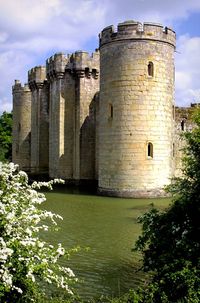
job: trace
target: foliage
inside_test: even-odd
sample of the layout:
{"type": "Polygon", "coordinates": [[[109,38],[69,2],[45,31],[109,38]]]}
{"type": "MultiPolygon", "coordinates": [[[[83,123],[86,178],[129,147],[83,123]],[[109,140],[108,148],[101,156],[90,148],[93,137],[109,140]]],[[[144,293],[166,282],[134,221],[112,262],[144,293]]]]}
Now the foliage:
{"type": "MultiPolygon", "coordinates": [[[[66,298],[59,295],[56,298],[56,296],[49,301],[52,303],[127,303],[127,302],[131,303],[131,302],[135,303],[139,303],[141,301],[138,301],[139,296],[134,290],[130,289],[128,293],[118,297],[113,297],[105,296],[103,295],[98,298],[94,298],[88,299],[85,300],[79,297],[76,297],[66,298]]],[[[50,302],[46,300],[41,298],[41,299],[40,303],[48,303],[50,302]]]]}
{"type": "Polygon", "coordinates": [[[3,112],[3,113],[0,117],[0,161],[11,160],[12,152],[12,113],[3,112]]]}
{"type": "Polygon", "coordinates": [[[185,133],[186,146],[184,150],[183,165],[183,174],[181,178],[175,178],[172,183],[167,189],[173,196],[173,204],[166,210],[160,213],[157,209],[153,208],[138,220],[142,225],[142,234],[139,238],[136,244],[136,250],[142,251],[143,257],[143,269],[154,274],[151,282],[140,294],[140,302],[153,302],[157,303],[164,302],[186,302],[195,303],[200,302],[200,205],[200,111],[198,110],[194,116],[196,127],[190,132],[185,133]]]}
{"type": "Polygon", "coordinates": [[[44,194],[35,191],[42,186],[47,186],[51,189],[53,183],[60,182],[60,180],[56,180],[48,182],[35,182],[31,185],[28,184],[28,178],[25,172],[21,171],[17,172],[17,166],[12,163],[8,164],[4,164],[0,163],[0,302],[41,302],[40,298],[42,293],[48,295],[47,285],[52,284],[51,288],[53,291],[58,287],[65,290],[66,294],[73,294],[70,285],[76,280],[71,269],[59,265],[58,260],[63,256],[69,257],[69,252],[65,251],[61,244],[56,247],[45,242],[40,239],[39,233],[48,231],[50,227],[57,225],[56,219],[61,219],[63,217],[41,209],[37,207],[46,200],[44,194]]]}

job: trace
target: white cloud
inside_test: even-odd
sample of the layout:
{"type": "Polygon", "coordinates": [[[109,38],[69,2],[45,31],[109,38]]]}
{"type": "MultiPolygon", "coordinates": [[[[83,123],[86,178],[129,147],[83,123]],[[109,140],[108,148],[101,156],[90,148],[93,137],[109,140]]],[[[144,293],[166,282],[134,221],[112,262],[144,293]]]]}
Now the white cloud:
{"type": "Polygon", "coordinates": [[[82,44],[93,36],[97,36],[99,30],[103,27],[105,22],[104,17],[104,11],[101,6],[101,5],[94,1],[86,0],[78,0],[74,1],[70,0],[19,0],[15,2],[12,0],[0,0],[0,8],[1,12],[0,25],[0,41],[5,43],[1,45],[1,49],[20,49],[37,53],[46,52],[51,48],[59,50],[68,51],[74,50],[75,47],[80,48],[82,44]]]}
{"type": "Polygon", "coordinates": [[[200,58],[199,54],[200,50],[200,37],[192,37],[192,38],[187,35],[180,37],[177,42],[176,66],[176,101],[177,105],[189,105],[192,103],[200,101],[200,58]]]}
{"type": "MultiPolygon", "coordinates": [[[[117,25],[117,23],[129,19],[133,19],[141,21],[161,22],[165,25],[173,25],[174,21],[181,20],[191,14],[189,13],[200,11],[200,0],[170,0],[166,1],[154,0],[69,0],[19,0],[15,1],[11,0],[0,0],[0,9],[1,13],[0,24],[0,76],[1,80],[0,85],[0,112],[2,111],[3,103],[11,102],[11,86],[14,80],[19,78],[23,81],[26,81],[27,70],[36,65],[45,64],[46,56],[57,51],[62,51],[66,53],[85,48],[86,42],[94,39],[103,28],[111,24],[117,25]]],[[[180,58],[177,59],[177,74],[178,96],[181,96],[181,85],[185,88],[184,92],[179,100],[183,98],[189,99],[189,96],[198,90],[197,81],[193,78],[199,76],[197,66],[200,67],[200,63],[197,55],[199,44],[198,40],[192,40],[187,36],[183,36],[179,42],[181,53],[180,58]],[[186,64],[185,59],[192,51],[195,55],[190,59],[192,67],[186,64]]]]}
{"type": "Polygon", "coordinates": [[[148,21],[166,23],[169,25],[173,24],[173,22],[179,18],[185,18],[192,12],[200,10],[200,0],[170,0],[166,1],[154,0],[125,0],[127,1],[115,0],[111,1],[105,0],[101,0],[101,3],[107,8],[106,13],[106,18],[110,24],[110,22],[118,22],[120,18],[122,20],[132,19],[142,21],[148,21]]]}
{"type": "Polygon", "coordinates": [[[6,97],[1,99],[0,97],[0,113],[6,111],[6,112],[10,112],[12,109],[12,104],[6,97]]]}
{"type": "Polygon", "coordinates": [[[57,15],[57,11],[60,6],[60,0],[40,0],[42,1],[35,0],[34,2],[30,0],[20,0],[16,1],[8,0],[6,1],[2,0],[0,1],[1,13],[1,20],[0,22],[1,26],[4,26],[14,30],[15,32],[24,33],[29,33],[40,30],[44,27],[51,18],[57,15]]]}
{"type": "Polygon", "coordinates": [[[20,79],[20,77],[22,81],[26,81],[27,76],[27,72],[30,68],[34,62],[33,58],[30,57],[26,52],[14,50],[10,50],[0,53],[0,72],[1,76],[0,87],[0,112],[7,109],[11,110],[12,106],[12,86],[14,82],[14,79],[20,79]]]}
{"type": "Polygon", "coordinates": [[[28,69],[36,65],[45,64],[46,54],[62,51],[68,53],[82,48],[86,41],[98,35],[99,27],[102,28],[104,24],[104,12],[99,4],[89,0],[79,0],[75,1],[69,0],[20,0],[16,1],[10,0],[0,0],[0,9],[1,13],[0,24],[0,76],[1,80],[0,85],[0,112],[2,112],[4,103],[11,102],[11,89],[14,79],[20,79],[25,82],[28,69]]]}
{"type": "Polygon", "coordinates": [[[2,43],[6,42],[7,38],[8,38],[8,34],[5,32],[0,32],[0,43],[2,43]]]}

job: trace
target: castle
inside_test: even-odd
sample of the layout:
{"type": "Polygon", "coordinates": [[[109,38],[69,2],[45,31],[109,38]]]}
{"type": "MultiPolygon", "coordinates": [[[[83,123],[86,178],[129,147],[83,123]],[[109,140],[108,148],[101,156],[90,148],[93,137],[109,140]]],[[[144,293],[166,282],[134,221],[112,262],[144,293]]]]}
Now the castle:
{"type": "Polygon", "coordinates": [[[33,174],[48,173],[50,178],[62,178],[71,182],[97,181],[99,194],[124,197],[155,197],[164,195],[163,188],[180,169],[180,142],[178,138],[178,133],[185,130],[186,123],[190,115],[190,108],[186,109],[175,108],[174,97],[174,69],[175,33],[172,29],[153,23],[141,23],[133,21],[127,21],[118,25],[117,31],[111,26],[104,28],[99,36],[99,49],[90,56],[87,52],[79,51],[67,56],[62,53],[58,53],[46,60],[46,66],[37,66],[28,71],[28,84],[23,85],[16,79],[13,90],[13,162],[18,164],[21,169],[33,174]]]}

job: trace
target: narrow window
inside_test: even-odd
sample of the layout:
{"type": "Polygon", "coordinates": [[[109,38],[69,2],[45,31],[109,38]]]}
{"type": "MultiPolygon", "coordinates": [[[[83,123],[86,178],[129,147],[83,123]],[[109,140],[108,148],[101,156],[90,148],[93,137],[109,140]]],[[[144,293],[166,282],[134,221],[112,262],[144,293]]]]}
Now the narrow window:
{"type": "Polygon", "coordinates": [[[16,154],[20,153],[19,152],[19,144],[16,144],[16,154]]]}
{"type": "Polygon", "coordinates": [[[185,129],[185,121],[183,119],[181,122],[181,130],[184,131],[185,129]]]}
{"type": "Polygon", "coordinates": [[[154,69],[153,62],[149,62],[148,65],[148,76],[153,77],[154,75],[154,69]]]}
{"type": "Polygon", "coordinates": [[[175,106],[173,104],[172,109],[173,121],[175,118],[175,106]]]}
{"type": "Polygon", "coordinates": [[[175,155],[175,144],[173,142],[173,149],[172,154],[173,152],[173,158],[175,155]]]}
{"type": "Polygon", "coordinates": [[[113,116],[113,105],[111,104],[109,104],[109,118],[111,118],[112,120],[113,116]]]}
{"type": "Polygon", "coordinates": [[[150,141],[148,144],[148,157],[153,158],[153,145],[150,141]]]}
{"type": "Polygon", "coordinates": [[[21,125],[22,124],[18,123],[18,132],[22,131],[21,130],[21,125]]]}

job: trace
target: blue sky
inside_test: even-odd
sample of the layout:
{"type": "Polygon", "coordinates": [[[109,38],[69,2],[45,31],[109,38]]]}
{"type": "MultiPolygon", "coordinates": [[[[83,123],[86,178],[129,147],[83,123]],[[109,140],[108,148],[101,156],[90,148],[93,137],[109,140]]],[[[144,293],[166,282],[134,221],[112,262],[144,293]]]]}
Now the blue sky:
{"type": "Polygon", "coordinates": [[[112,24],[116,26],[120,22],[127,20],[135,20],[143,22],[158,22],[171,27],[177,32],[177,51],[175,56],[176,78],[176,89],[175,93],[176,104],[180,106],[189,106],[191,102],[196,102],[200,101],[200,0],[170,0],[166,1],[160,0],[47,0],[0,0],[0,88],[0,112],[5,110],[10,111],[12,108],[12,101],[11,88],[15,79],[19,79],[23,83],[27,81],[27,71],[31,68],[37,65],[44,65],[46,59],[56,52],[72,53],[77,50],[85,50],[91,52],[98,46],[98,34],[105,27],[112,24]]]}

